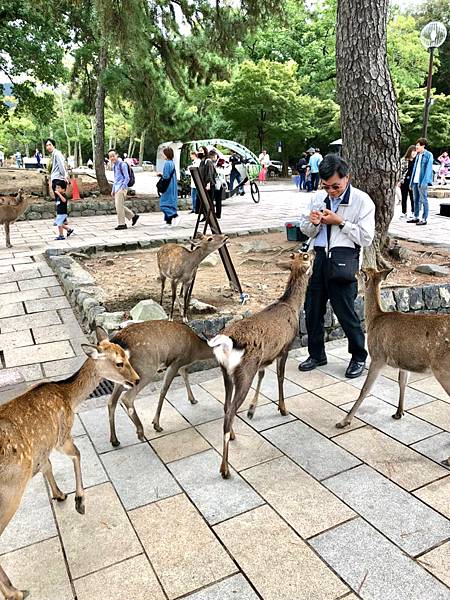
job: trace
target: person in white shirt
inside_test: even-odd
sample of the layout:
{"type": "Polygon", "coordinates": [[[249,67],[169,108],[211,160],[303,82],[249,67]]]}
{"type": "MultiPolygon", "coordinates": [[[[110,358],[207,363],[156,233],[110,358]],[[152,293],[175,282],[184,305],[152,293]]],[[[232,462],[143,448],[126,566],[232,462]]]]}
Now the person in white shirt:
{"type": "MultiPolygon", "coordinates": [[[[191,214],[196,213],[194,214],[199,214],[200,210],[199,209],[199,204],[197,194],[197,190],[191,173],[190,178],[191,197],[192,207],[191,214]]],[[[191,167],[199,167],[201,160],[195,151],[191,151],[190,157],[192,162],[191,167]]]]}
{"type": "Polygon", "coordinates": [[[270,163],[270,157],[266,149],[263,149],[261,153],[258,158],[259,161],[262,167],[258,177],[259,182],[263,184],[265,183],[267,176],[267,170],[270,163]]]}

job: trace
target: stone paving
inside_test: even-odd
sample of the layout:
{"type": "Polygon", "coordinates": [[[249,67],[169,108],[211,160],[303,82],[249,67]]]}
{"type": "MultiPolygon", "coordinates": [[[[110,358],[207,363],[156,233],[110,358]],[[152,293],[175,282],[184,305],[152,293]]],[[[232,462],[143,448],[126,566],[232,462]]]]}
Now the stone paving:
{"type": "MultiPolygon", "coordinates": [[[[406,416],[398,422],[391,419],[397,399],[396,371],[387,367],[348,430],[337,430],[334,426],[358,395],[363,379],[348,381],[343,377],[348,358],[345,341],[328,343],[328,365],[304,375],[296,369],[306,350],[293,350],[287,363],[285,387],[289,416],[281,417],[276,408],[277,389],[274,368],[268,370],[262,386],[262,396],[253,421],[246,418],[247,399],[235,423],[236,438],[230,449],[231,480],[224,481],[219,477],[224,389],[218,368],[193,374],[193,390],[200,403],[191,406],[179,380],[170,389],[160,418],[164,431],[157,434],[150,425],[157,404],[157,389],[147,389],[135,403],[145,427],[146,441],[140,443],[125,410],[118,409],[116,419],[121,446],[115,450],[109,443],[106,397],[83,402],[74,426],[86,490],[86,515],[79,515],[74,508],[74,480],[71,460],[56,453],[52,458],[56,480],[69,495],[66,503],[54,504],[41,474],[32,479],[18,511],[0,539],[0,562],[17,587],[31,589],[30,600],[123,600],[157,600],[183,598],[194,600],[326,600],[330,599],[450,600],[450,471],[439,463],[450,454],[450,399],[432,376],[413,374],[407,389],[406,416]]],[[[85,336],[42,254],[54,236],[50,222],[25,222],[13,227],[13,250],[0,249],[0,403],[16,395],[32,382],[69,375],[81,365],[80,342],[85,336]]],[[[304,206],[307,195],[267,186],[259,206],[241,199],[225,204],[222,226],[227,231],[277,226],[304,206]]],[[[138,227],[117,236],[114,217],[75,219],[77,237],[62,243],[78,246],[100,240],[168,236],[156,227],[160,215],[143,215],[138,227]]],[[[448,225],[442,217],[431,217],[430,221],[445,243],[448,225]]],[[[187,215],[176,233],[184,237],[193,220],[187,215]]],[[[395,228],[417,228],[394,222],[395,228]]]]}

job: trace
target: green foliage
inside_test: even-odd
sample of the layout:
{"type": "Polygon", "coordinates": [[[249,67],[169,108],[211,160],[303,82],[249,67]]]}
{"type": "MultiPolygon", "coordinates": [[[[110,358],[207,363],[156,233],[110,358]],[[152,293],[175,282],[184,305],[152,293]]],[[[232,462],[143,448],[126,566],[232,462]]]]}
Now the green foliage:
{"type": "MultiPolygon", "coordinates": [[[[421,136],[422,130],[423,109],[424,105],[425,94],[424,90],[419,89],[417,90],[402,90],[399,95],[398,101],[399,113],[399,117],[402,129],[401,145],[404,149],[411,144],[415,144],[416,140],[421,136]]],[[[433,103],[430,110],[428,133],[428,139],[431,147],[435,149],[448,148],[450,139],[450,96],[442,94],[437,94],[433,96],[433,103]]]]}
{"type": "Polygon", "coordinates": [[[388,43],[388,60],[393,83],[396,90],[403,89],[413,90],[421,87],[426,79],[428,68],[428,53],[421,43],[415,20],[412,16],[396,15],[388,23],[387,33],[388,43]]]}

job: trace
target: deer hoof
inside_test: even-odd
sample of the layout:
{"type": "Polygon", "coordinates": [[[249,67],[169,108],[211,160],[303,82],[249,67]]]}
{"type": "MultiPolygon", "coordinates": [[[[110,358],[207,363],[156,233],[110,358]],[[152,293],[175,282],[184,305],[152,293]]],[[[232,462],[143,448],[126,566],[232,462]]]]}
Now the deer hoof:
{"type": "Polygon", "coordinates": [[[66,500],[67,498],[67,494],[63,493],[62,492],[60,496],[56,496],[51,499],[55,500],[59,502],[62,502],[66,500]]]}
{"type": "Polygon", "coordinates": [[[336,423],[335,427],[339,429],[342,429],[350,425],[350,422],[345,420],[337,423],[336,423]]]}
{"type": "Polygon", "coordinates": [[[197,404],[198,402],[193,396],[192,399],[189,399],[190,403],[193,405],[197,404]]]}
{"type": "Polygon", "coordinates": [[[441,460],[441,464],[447,467],[450,467],[450,456],[449,458],[442,461],[441,460]]]}
{"type": "Polygon", "coordinates": [[[255,407],[254,406],[250,406],[247,413],[247,417],[250,419],[252,419],[254,415],[255,411],[255,407]]]}
{"type": "Polygon", "coordinates": [[[392,418],[397,420],[401,419],[404,414],[403,412],[396,412],[396,413],[392,415],[392,418]]]}
{"type": "Polygon", "coordinates": [[[80,514],[84,515],[85,513],[85,508],[84,497],[80,496],[76,496],[75,499],[75,505],[76,511],[80,514]]]}
{"type": "Polygon", "coordinates": [[[110,440],[113,447],[118,447],[120,445],[120,441],[116,439],[112,440],[110,440]]]}
{"type": "Polygon", "coordinates": [[[283,409],[279,408],[279,411],[282,416],[288,416],[289,414],[290,413],[286,410],[288,409],[283,409]]]}
{"type": "Polygon", "coordinates": [[[229,468],[221,470],[221,475],[223,479],[229,479],[230,477],[230,473],[228,469],[229,468]]]}
{"type": "Polygon", "coordinates": [[[153,421],[153,426],[154,430],[158,432],[162,432],[163,430],[163,428],[158,424],[160,423],[154,422],[153,421]]]}

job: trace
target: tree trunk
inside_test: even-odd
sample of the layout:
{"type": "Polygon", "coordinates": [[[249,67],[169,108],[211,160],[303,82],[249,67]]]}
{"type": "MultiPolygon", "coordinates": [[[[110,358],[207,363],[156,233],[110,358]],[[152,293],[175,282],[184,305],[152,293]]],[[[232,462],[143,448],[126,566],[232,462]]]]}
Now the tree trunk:
{"type": "Polygon", "coordinates": [[[92,159],[95,164],[95,158],[96,154],[95,149],[95,117],[91,115],[90,119],[91,129],[91,139],[92,159]]]}
{"type": "Polygon", "coordinates": [[[135,150],[136,143],[134,138],[133,140],[133,143],[131,149],[131,151],[129,155],[131,157],[133,157],[135,150]]]}
{"type": "Polygon", "coordinates": [[[142,132],[140,141],[139,154],[139,165],[143,166],[142,165],[144,157],[145,140],[146,134],[146,130],[145,128],[142,132]]]}
{"type": "Polygon", "coordinates": [[[373,245],[365,254],[365,260],[371,266],[383,266],[385,262],[381,255],[387,240],[388,228],[394,214],[395,190],[399,180],[400,164],[399,148],[400,130],[395,95],[387,62],[386,41],[386,28],[389,0],[338,0],[336,35],[336,58],[337,86],[341,109],[341,121],[344,157],[349,163],[354,185],[369,194],[376,207],[376,233],[373,245]]]}
{"type": "Polygon", "coordinates": [[[95,109],[95,168],[97,180],[101,194],[109,195],[111,192],[111,185],[108,183],[105,172],[104,155],[104,144],[105,124],[104,115],[106,91],[102,81],[102,77],[107,65],[107,49],[103,45],[100,49],[97,82],[95,109]]]}

